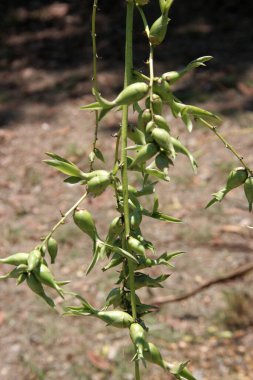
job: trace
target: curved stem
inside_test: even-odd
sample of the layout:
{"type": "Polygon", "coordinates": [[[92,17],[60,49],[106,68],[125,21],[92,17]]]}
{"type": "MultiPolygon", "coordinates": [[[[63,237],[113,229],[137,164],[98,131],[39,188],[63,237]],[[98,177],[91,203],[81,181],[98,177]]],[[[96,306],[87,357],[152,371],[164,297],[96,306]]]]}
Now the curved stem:
{"type": "Polygon", "coordinates": [[[64,223],[66,219],[75,209],[86,197],[87,196],[87,192],[85,192],[82,196],[62,217],[53,227],[51,230],[42,241],[41,246],[45,244],[55,231],[60,225],[64,224],[64,223]]]}
{"type": "Polygon", "coordinates": [[[222,141],[226,148],[230,150],[236,157],[247,171],[252,175],[253,175],[253,171],[248,167],[243,158],[229,142],[225,139],[223,135],[220,134],[215,126],[213,126],[206,121],[204,119],[200,118],[200,121],[211,130],[213,131],[218,138],[222,141]]]}
{"type": "MultiPolygon", "coordinates": [[[[97,56],[96,35],[96,19],[98,0],[94,0],[93,6],[92,17],[92,41],[93,61],[93,74],[92,78],[93,82],[93,90],[98,91],[97,70],[97,56]]],[[[96,145],[98,132],[99,122],[99,115],[97,109],[95,112],[95,127],[94,138],[92,146],[92,150],[93,154],[91,158],[90,159],[90,171],[94,170],[93,169],[93,165],[95,156],[96,145]]]]}

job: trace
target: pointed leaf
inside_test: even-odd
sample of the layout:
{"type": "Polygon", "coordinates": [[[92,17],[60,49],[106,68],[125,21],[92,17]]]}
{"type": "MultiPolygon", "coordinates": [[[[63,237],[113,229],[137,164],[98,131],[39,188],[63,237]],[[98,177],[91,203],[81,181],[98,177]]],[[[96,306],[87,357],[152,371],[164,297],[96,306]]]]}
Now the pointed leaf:
{"type": "Polygon", "coordinates": [[[65,183],[74,184],[78,183],[83,180],[82,178],[74,176],[69,176],[71,177],[67,177],[64,181],[65,183]]]}
{"type": "Polygon", "coordinates": [[[103,155],[101,151],[97,148],[95,148],[94,152],[97,159],[98,159],[103,162],[105,162],[104,156],[103,155]]]}
{"type": "Polygon", "coordinates": [[[135,263],[139,263],[138,262],[137,258],[132,255],[132,254],[125,250],[119,247],[110,245],[111,244],[104,243],[103,244],[107,246],[115,253],[117,253],[123,256],[124,257],[129,259],[135,262],[135,263]]]}
{"type": "Polygon", "coordinates": [[[87,105],[83,106],[80,107],[81,110],[88,110],[93,111],[98,110],[99,112],[102,108],[101,105],[97,102],[93,102],[95,103],[91,103],[87,105]]]}
{"type": "Polygon", "coordinates": [[[78,177],[81,176],[81,172],[79,168],[75,165],[74,164],[62,161],[54,160],[44,160],[45,163],[56,168],[59,171],[70,176],[78,177]]]}

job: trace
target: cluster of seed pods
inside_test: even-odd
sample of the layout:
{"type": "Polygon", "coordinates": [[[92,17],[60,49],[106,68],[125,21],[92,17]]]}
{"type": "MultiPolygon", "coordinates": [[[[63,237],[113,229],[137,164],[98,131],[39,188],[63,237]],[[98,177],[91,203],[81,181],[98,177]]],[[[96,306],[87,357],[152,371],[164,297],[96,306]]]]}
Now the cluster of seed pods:
{"type": "MultiPolygon", "coordinates": [[[[96,309],[79,294],[74,295],[80,306],[66,306],[65,315],[90,316],[98,318],[113,327],[129,329],[129,335],[135,349],[133,360],[141,362],[146,366],[146,362],[154,363],[170,373],[177,379],[195,380],[194,376],[187,370],[187,361],[177,365],[171,364],[164,360],[159,349],[150,341],[148,329],[144,321],[145,315],[156,310],[156,307],[142,302],[137,293],[140,288],[161,288],[171,274],[167,273],[154,278],[145,272],[145,269],[157,266],[171,267],[171,260],[183,251],[165,252],[157,256],[155,246],[143,236],[141,228],[143,217],[153,218],[166,223],[181,223],[179,219],[161,212],[158,199],[155,193],[156,185],[161,181],[169,181],[169,167],[176,164],[177,156],[181,154],[187,157],[194,173],[197,171],[197,163],[192,154],[173,132],[167,116],[181,119],[191,133],[194,124],[207,125],[215,130],[221,121],[217,115],[195,106],[184,104],[173,94],[173,84],[181,79],[190,71],[204,64],[213,57],[205,56],[192,61],[181,71],[169,71],[158,77],[154,77],[151,63],[149,76],[132,69],[131,83],[126,85],[113,101],[102,97],[96,87],[93,91],[96,101],[80,108],[83,110],[96,112],[98,121],[102,120],[110,111],[132,108],[136,116],[136,122],[132,124],[127,122],[127,137],[132,145],[125,147],[127,152],[126,160],[120,159],[116,151],[114,167],[110,170],[98,169],[84,172],[74,163],[54,153],[46,153],[49,157],[45,162],[67,176],[64,182],[81,186],[86,188],[86,194],[95,197],[99,196],[109,187],[114,188],[117,214],[111,222],[106,236],[101,238],[92,215],[88,210],[77,207],[85,197],[84,196],[67,212],[42,242],[29,253],[18,253],[0,260],[0,263],[14,265],[15,269],[0,278],[16,278],[19,285],[25,280],[30,289],[45,300],[50,306],[54,307],[54,301],[45,293],[44,286],[52,287],[62,298],[66,292],[60,287],[69,281],[56,281],[48,266],[46,255],[50,255],[52,265],[58,252],[58,245],[52,234],[65,220],[67,216],[72,214],[75,225],[92,240],[92,258],[87,267],[87,274],[91,272],[99,261],[104,261],[103,272],[116,268],[119,273],[117,284],[109,293],[101,309],[96,309]],[[137,187],[124,182],[122,175],[122,168],[137,174],[141,185],[137,187]],[[153,197],[153,206],[151,210],[144,207],[141,200],[146,197],[153,197]],[[129,224],[129,230],[126,234],[126,224],[129,224]]],[[[148,0],[130,0],[126,3],[134,4],[141,14],[151,52],[165,39],[169,20],[168,16],[173,0],[159,0],[161,15],[149,28],[146,22],[142,7],[148,4],[148,0]]],[[[251,211],[253,200],[253,181],[252,172],[247,166],[234,169],[229,175],[225,187],[215,194],[207,207],[223,199],[228,192],[242,185],[251,211]]],[[[94,144],[92,160],[96,157],[104,161],[103,155],[94,144]]],[[[122,127],[118,131],[115,150],[118,149],[123,132],[122,127]]]]}

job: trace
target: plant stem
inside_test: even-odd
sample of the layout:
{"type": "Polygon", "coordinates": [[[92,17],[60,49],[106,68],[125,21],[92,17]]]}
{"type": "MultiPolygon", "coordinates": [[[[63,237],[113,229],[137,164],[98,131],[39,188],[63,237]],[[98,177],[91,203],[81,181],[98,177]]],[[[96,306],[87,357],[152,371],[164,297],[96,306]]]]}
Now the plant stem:
{"type": "MultiPolygon", "coordinates": [[[[123,242],[123,248],[127,246],[127,239],[130,234],[129,206],[128,203],[128,184],[127,161],[127,139],[128,117],[128,106],[124,104],[122,115],[121,140],[121,166],[122,188],[123,196],[124,212],[124,216],[125,234],[123,242]]],[[[126,28],[125,56],[125,65],[124,88],[131,84],[133,64],[132,42],[133,28],[133,20],[134,4],[133,0],[128,0],[127,3],[126,28]]],[[[136,310],[135,293],[134,271],[132,263],[129,259],[128,261],[129,275],[130,285],[131,299],[132,315],[135,320],[137,316],[136,310]]],[[[139,364],[136,360],[135,365],[135,379],[140,380],[139,364]]]]}
{"type": "Polygon", "coordinates": [[[252,175],[253,175],[253,171],[248,167],[243,158],[235,149],[224,137],[224,136],[220,134],[215,126],[213,126],[206,121],[204,119],[200,118],[200,121],[211,130],[213,131],[218,138],[222,141],[226,148],[230,150],[236,157],[247,171],[252,175]]]}
{"type": "MultiPolygon", "coordinates": [[[[94,0],[93,6],[92,17],[92,41],[93,61],[93,74],[92,79],[94,84],[93,87],[94,90],[98,91],[97,70],[97,56],[96,35],[96,18],[97,10],[98,0],[94,0]]],[[[94,154],[92,158],[90,160],[90,171],[94,170],[93,169],[93,166],[95,154],[97,138],[99,122],[99,117],[97,109],[95,112],[95,127],[94,138],[92,147],[92,151],[94,154]]]]}
{"type": "Polygon", "coordinates": [[[82,196],[62,217],[53,227],[49,233],[47,235],[42,241],[41,246],[43,246],[48,240],[59,226],[63,224],[65,224],[64,223],[66,219],[75,209],[86,197],[87,196],[87,192],[85,192],[82,196]]]}
{"type": "Polygon", "coordinates": [[[154,74],[154,66],[153,62],[154,50],[153,46],[150,42],[149,46],[150,45],[149,63],[150,81],[149,86],[150,84],[150,93],[149,91],[150,97],[150,108],[152,119],[153,121],[154,119],[153,102],[153,92],[154,74]]]}

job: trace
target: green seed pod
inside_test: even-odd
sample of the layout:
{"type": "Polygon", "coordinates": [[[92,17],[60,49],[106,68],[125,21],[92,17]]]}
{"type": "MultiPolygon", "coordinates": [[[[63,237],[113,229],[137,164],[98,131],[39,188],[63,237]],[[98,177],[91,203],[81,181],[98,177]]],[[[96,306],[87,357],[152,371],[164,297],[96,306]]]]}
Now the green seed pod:
{"type": "Polygon", "coordinates": [[[51,307],[55,307],[55,305],[52,299],[47,296],[41,284],[32,272],[27,277],[27,283],[31,290],[45,300],[51,307]]]}
{"type": "Polygon", "coordinates": [[[163,104],[162,100],[159,95],[155,94],[153,94],[153,100],[151,104],[150,97],[147,98],[146,103],[146,107],[150,109],[152,108],[153,111],[155,115],[160,115],[162,114],[162,110],[163,104]]]}
{"type": "Polygon", "coordinates": [[[164,117],[160,115],[154,115],[154,120],[156,124],[159,128],[161,128],[167,131],[168,132],[170,132],[170,128],[168,123],[164,117]]]}
{"type": "Polygon", "coordinates": [[[75,210],[73,216],[74,221],[76,225],[94,241],[96,240],[98,236],[96,228],[95,223],[90,213],[86,210],[75,210]]]}
{"type": "Polygon", "coordinates": [[[90,180],[95,177],[106,176],[110,174],[108,171],[104,170],[97,170],[93,171],[89,173],[85,173],[85,178],[86,180],[90,180]]]}
{"type": "Polygon", "coordinates": [[[53,264],[55,263],[56,255],[57,257],[58,248],[58,244],[56,240],[54,238],[50,237],[47,242],[47,246],[48,252],[51,258],[51,264],[53,264]]]}
{"type": "Polygon", "coordinates": [[[169,83],[164,80],[161,81],[157,82],[159,81],[154,82],[154,87],[153,85],[154,93],[158,95],[159,95],[163,102],[166,103],[172,104],[174,99],[170,87],[169,83]]]}
{"type": "Polygon", "coordinates": [[[145,137],[144,133],[140,130],[137,128],[133,126],[129,126],[128,129],[127,134],[128,138],[130,138],[135,144],[140,145],[144,145],[146,144],[145,137]]]}
{"type": "Polygon", "coordinates": [[[36,248],[40,249],[42,257],[44,257],[46,253],[47,249],[45,245],[41,245],[43,246],[39,246],[34,249],[38,249],[36,248]]]}
{"type": "Polygon", "coordinates": [[[105,271],[119,265],[123,262],[124,258],[123,259],[122,255],[115,253],[112,257],[112,258],[109,263],[105,266],[104,266],[102,270],[105,271]]]}
{"type": "Polygon", "coordinates": [[[167,131],[163,129],[159,128],[155,128],[152,132],[152,137],[156,142],[159,146],[171,154],[174,159],[175,157],[175,150],[171,140],[171,137],[167,131]]]}
{"type": "Polygon", "coordinates": [[[131,212],[130,215],[130,226],[132,230],[138,229],[140,225],[142,220],[142,214],[140,209],[136,209],[131,212]]]}
{"type": "Polygon", "coordinates": [[[146,335],[145,331],[142,326],[138,323],[132,323],[129,330],[130,332],[130,336],[132,341],[136,348],[137,352],[137,359],[144,359],[144,352],[145,348],[147,351],[148,347],[146,339],[146,335]]]}
{"type": "Polygon", "coordinates": [[[227,180],[226,187],[227,192],[241,185],[245,182],[248,177],[248,174],[246,169],[242,167],[238,167],[231,171],[229,175],[227,180]]]}
{"type": "Polygon", "coordinates": [[[156,126],[155,122],[151,120],[151,121],[148,122],[145,129],[146,131],[146,133],[151,134],[153,130],[156,126]]]}
{"type": "Polygon", "coordinates": [[[130,105],[144,98],[147,94],[149,90],[149,86],[146,83],[142,82],[138,82],[131,84],[124,89],[117,97],[113,102],[114,106],[129,105],[130,105]]]}
{"type": "Polygon", "coordinates": [[[42,255],[41,256],[41,251],[37,249],[35,249],[29,253],[28,260],[28,272],[30,272],[36,268],[40,263],[42,255]]]}
{"type": "Polygon", "coordinates": [[[154,114],[161,115],[162,113],[162,108],[163,104],[162,100],[159,95],[155,94],[153,94],[153,100],[151,103],[151,98],[149,97],[146,99],[145,104],[146,108],[151,110],[152,109],[154,114]]]}
{"type": "Polygon", "coordinates": [[[166,363],[165,363],[159,350],[153,343],[149,342],[148,342],[144,351],[144,356],[145,360],[146,360],[159,366],[163,368],[164,370],[166,367],[166,363]]]}
{"type": "Polygon", "coordinates": [[[108,234],[106,238],[106,242],[109,244],[113,242],[122,232],[124,228],[123,224],[122,219],[121,217],[115,217],[110,224],[108,234]]]}
{"type": "Polygon", "coordinates": [[[103,193],[108,186],[110,185],[111,181],[111,177],[109,173],[108,173],[105,175],[96,176],[87,181],[87,186],[88,192],[94,194],[92,195],[97,196],[103,193]]]}
{"type": "Polygon", "coordinates": [[[36,277],[41,283],[50,287],[56,290],[61,297],[64,298],[63,295],[63,291],[59,286],[54,278],[53,274],[51,272],[47,266],[43,264],[40,265],[40,266],[34,273],[36,277]]]}
{"type": "Polygon", "coordinates": [[[125,328],[130,327],[130,326],[134,321],[133,317],[129,314],[125,312],[116,310],[112,310],[114,311],[99,311],[94,314],[96,316],[100,319],[107,323],[108,325],[113,326],[119,328],[125,328]]]}
{"type": "Polygon", "coordinates": [[[170,71],[172,72],[167,72],[162,75],[162,77],[163,79],[172,83],[173,83],[181,77],[180,73],[175,71],[170,71]]]}
{"type": "Polygon", "coordinates": [[[247,178],[244,184],[244,192],[246,197],[248,201],[249,206],[249,210],[250,212],[252,211],[253,195],[253,177],[251,176],[247,178]]]}
{"type": "Polygon", "coordinates": [[[21,264],[25,264],[26,265],[28,261],[28,258],[29,254],[27,253],[18,253],[14,254],[5,258],[0,259],[0,263],[12,265],[17,266],[21,264]]]}
{"type": "Polygon", "coordinates": [[[152,25],[150,29],[149,39],[151,44],[155,46],[159,45],[164,39],[166,35],[167,29],[167,27],[169,20],[167,12],[166,13],[161,15],[152,25]]]}
{"type": "Polygon", "coordinates": [[[130,236],[127,241],[128,241],[128,246],[130,250],[136,254],[141,256],[145,256],[145,249],[142,243],[137,239],[131,236],[130,236]]]}
{"type": "Polygon", "coordinates": [[[131,163],[130,167],[132,167],[135,165],[139,165],[144,163],[154,156],[157,153],[158,149],[157,145],[153,143],[149,143],[142,147],[141,147],[132,163],[131,163]]]}
{"type": "Polygon", "coordinates": [[[144,126],[152,119],[152,117],[150,109],[146,109],[142,112],[141,117],[141,119],[144,126]]]}

